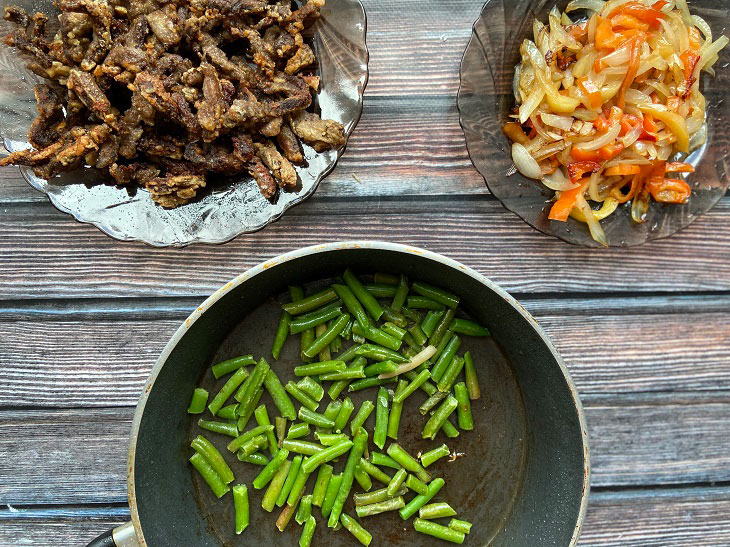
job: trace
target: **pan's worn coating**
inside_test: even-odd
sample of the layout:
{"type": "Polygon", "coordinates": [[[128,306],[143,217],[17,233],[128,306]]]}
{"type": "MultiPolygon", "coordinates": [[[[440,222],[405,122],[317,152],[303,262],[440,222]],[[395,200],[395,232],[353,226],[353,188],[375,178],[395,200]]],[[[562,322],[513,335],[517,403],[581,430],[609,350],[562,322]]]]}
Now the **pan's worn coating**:
{"type": "MultiPolygon", "coordinates": [[[[260,510],[261,492],[251,491],[252,524],[241,537],[233,534],[231,499],[215,500],[205,485],[200,484],[188,464],[190,438],[198,432],[186,410],[190,392],[200,382],[212,388],[212,376],[203,374],[212,362],[243,353],[269,356],[280,308],[273,297],[283,294],[287,286],[334,276],[350,265],[357,272],[388,271],[441,286],[462,296],[462,309],[491,329],[495,339],[466,339],[463,348],[471,350],[478,367],[483,398],[472,403],[476,430],[462,433],[458,439],[437,438],[435,443],[419,439],[423,420],[415,407],[425,398],[415,393],[404,407],[400,442],[414,453],[443,442],[465,455],[452,463],[441,460],[432,469],[448,483],[437,499],[448,500],[464,518],[475,522],[468,544],[501,546],[574,545],[585,513],[589,473],[587,435],[579,400],[563,363],[534,320],[509,295],[472,270],[433,253],[390,243],[355,242],[321,246],[295,251],[254,268],[223,287],[196,310],[169,342],[151,375],[135,416],[130,451],[129,495],[133,521],[140,543],[151,547],[187,545],[193,546],[252,545],[262,542],[294,546],[301,529],[292,521],[283,535],[274,526],[275,517],[260,510]]],[[[364,518],[364,525],[374,534],[373,544],[432,545],[432,539],[415,533],[410,522],[401,521],[395,514],[364,518]]],[[[345,532],[332,532],[321,519],[315,537],[318,546],[352,545],[352,538],[345,532]]],[[[269,359],[283,379],[291,377],[290,368],[296,363],[296,338],[287,344],[277,364],[269,359]]],[[[228,458],[239,481],[249,483],[259,468],[228,458]]],[[[356,408],[365,397],[374,398],[373,389],[355,395],[356,408]]]]}

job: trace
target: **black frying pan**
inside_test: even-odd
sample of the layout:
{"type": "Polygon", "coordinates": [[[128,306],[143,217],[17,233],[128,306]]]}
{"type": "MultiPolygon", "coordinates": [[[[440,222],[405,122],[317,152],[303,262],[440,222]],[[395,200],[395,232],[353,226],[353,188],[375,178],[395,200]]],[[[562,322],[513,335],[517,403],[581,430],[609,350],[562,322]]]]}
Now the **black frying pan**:
{"type": "MultiPolygon", "coordinates": [[[[296,545],[301,529],[293,520],[283,534],[274,527],[275,516],[260,510],[261,492],[251,489],[251,526],[239,537],[233,533],[233,511],[230,496],[217,501],[189,466],[190,440],[200,432],[186,410],[192,390],[201,383],[210,391],[216,389],[207,373],[211,363],[244,353],[268,356],[280,310],[276,298],[292,285],[338,276],[348,265],[358,272],[381,271],[399,273],[443,287],[462,296],[462,308],[494,333],[491,339],[467,339],[461,349],[470,349],[477,364],[483,396],[472,404],[476,429],[446,443],[464,456],[452,463],[441,460],[432,469],[447,481],[438,498],[450,501],[461,517],[476,523],[464,545],[524,546],[575,545],[585,513],[589,480],[589,463],[586,426],[577,393],[561,359],[534,319],[504,291],[473,270],[440,255],[392,243],[354,242],[329,244],[294,251],[257,266],[225,285],[194,311],[169,342],[152,371],[135,414],[129,453],[128,482],[132,522],[94,539],[89,547],[264,545],[296,545]]],[[[373,535],[373,545],[431,546],[438,541],[418,533],[393,513],[366,518],[364,524],[373,535]]],[[[417,407],[425,396],[418,394],[409,398],[404,408],[399,441],[413,453],[434,445],[419,438],[422,425],[417,407]]],[[[347,531],[332,532],[320,518],[314,544],[325,547],[356,544],[347,531]]],[[[290,371],[297,363],[295,341],[289,342],[275,367],[284,382],[293,376],[290,371]]],[[[229,458],[238,482],[250,483],[260,468],[229,458]]],[[[358,408],[364,397],[375,397],[368,389],[352,397],[358,408]]]]}

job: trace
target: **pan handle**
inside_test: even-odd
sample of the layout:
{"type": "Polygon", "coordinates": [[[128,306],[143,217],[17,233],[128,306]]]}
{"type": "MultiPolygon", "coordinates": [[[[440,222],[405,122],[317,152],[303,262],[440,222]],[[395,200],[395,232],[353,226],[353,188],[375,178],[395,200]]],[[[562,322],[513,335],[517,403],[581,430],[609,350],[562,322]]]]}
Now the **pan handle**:
{"type": "Polygon", "coordinates": [[[102,534],[90,542],[86,547],[140,547],[131,521],[120,526],[102,534]]]}

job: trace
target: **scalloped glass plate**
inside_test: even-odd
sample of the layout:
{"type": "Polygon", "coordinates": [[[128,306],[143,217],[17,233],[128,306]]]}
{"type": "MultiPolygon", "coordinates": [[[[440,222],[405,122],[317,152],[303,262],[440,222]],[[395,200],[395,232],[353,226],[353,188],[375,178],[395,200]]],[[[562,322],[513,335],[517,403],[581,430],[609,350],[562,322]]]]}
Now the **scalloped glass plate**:
{"type": "MultiPolygon", "coordinates": [[[[305,144],[306,167],[296,167],[302,184],[294,191],[279,192],[278,199],[272,202],[263,197],[252,179],[246,178],[212,186],[201,198],[175,209],[165,209],[154,204],[145,189],[116,186],[102,179],[89,169],[72,172],[48,181],[38,178],[27,168],[21,168],[21,172],[30,185],[46,194],[54,206],[82,222],[91,223],[112,237],[122,240],[138,240],[154,246],[183,246],[193,243],[223,243],[241,234],[259,230],[278,218],[289,208],[301,202],[313,194],[319,183],[334,167],[345,148],[318,153],[305,144]]],[[[320,20],[316,23],[314,43],[321,77],[321,88],[316,98],[322,117],[338,121],[345,126],[345,132],[348,138],[361,116],[363,92],[368,80],[365,11],[359,0],[330,0],[322,10],[320,20]]],[[[33,86],[41,79],[24,69],[26,62],[15,50],[2,46],[0,50],[0,131],[6,150],[13,151],[28,147],[26,135],[29,126],[36,114],[33,86]]],[[[0,7],[11,4],[20,5],[29,10],[56,13],[51,0],[1,0],[0,7]]],[[[11,27],[2,21],[2,35],[11,27]]]]}
{"type": "MultiPolygon", "coordinates": [[[[512,166],[509,141],[501,129],[514,105],[512,86],[515,65],[520,61],[519,45],[523,39],[531,35],[533,18],[537,17],[544,22],[555,1],[491,0],[484,5],[462,59],[458,105],[461,123],[472,162],[484,178],[491,193],[507,208],[537,230],[572,244],[594,247],[601,246],[591,238],[587,225],[571,218],[566,222],[551,221],[547,218],[554,193],[536,181],[523,177],[518,173],[507,175],[512,166]]],[[[634,223],[630,216],[630,204],[621,206],[614,214],[601,222],[610,246],[630,246],[671,235],[683,228],[714,206],[725,193],[730,183],[729,174],[730,143],[726,133],[730,123],[730,104],[726,91],[730,86],[730,47],[723,50],[715,66],[717,77],[705,74],[701,83],[707,102],[708,143],[695,151],[686,159],[696,167],[696,172],[687,179],[692,189],[692,195],[686,204],[678,205],[651,203],[645,224],[634,223]]],[[[730,0],[697,0],[690,3],[691,12],[702,16],[711,26],[714,38],[727,31],[730,0]]],[[[567,4],[567,0],[556,2],[561,11],[567,4]]]]}

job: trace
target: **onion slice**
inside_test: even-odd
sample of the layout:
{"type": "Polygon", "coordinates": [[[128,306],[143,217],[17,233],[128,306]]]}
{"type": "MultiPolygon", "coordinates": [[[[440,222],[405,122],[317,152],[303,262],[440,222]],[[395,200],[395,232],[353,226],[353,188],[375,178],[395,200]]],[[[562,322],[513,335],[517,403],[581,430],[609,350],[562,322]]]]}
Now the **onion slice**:
{"type": "Polygon", "coordinates": [[[512,158],[516,168],[524,177],[535,179],[540,179],[542,176],[542,170],[540,166],[530,153],[525,146],[515,142],[512,146],[512,158]]]}
{"type": "Polygon", "coordinates": [[[436,353],[436,347],[432,345],[427,346],[417,354],[411,358],[409,362],[399,365],[395,372],[389,373],[383,373],[378,376],[379,379],[386,379],[394,377],[414,369],[416,368],[429,359],[436,353]]]}

